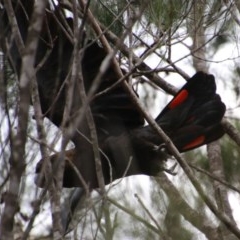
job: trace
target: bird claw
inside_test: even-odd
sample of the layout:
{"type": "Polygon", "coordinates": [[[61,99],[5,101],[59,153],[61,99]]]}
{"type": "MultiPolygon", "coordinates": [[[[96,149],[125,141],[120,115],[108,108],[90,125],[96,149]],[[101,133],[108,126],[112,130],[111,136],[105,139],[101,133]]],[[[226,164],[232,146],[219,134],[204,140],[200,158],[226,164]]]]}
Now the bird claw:
{"type": "Polygon", "coordinates": [[[153,150],[159,152],[157,151],[165,152],[166,150],[166,144],[164,143],[159,145],[154,145],[153,148],[153,150]]]}
{"type": "Polygon", "coordinates": [[[177,164],[176,162],[174,165],[169,168],[163,168],[163,171],[167,172],[167,173],[172,175],[175,176],[177,175],[177,172],[175,171],[177,164]]]}

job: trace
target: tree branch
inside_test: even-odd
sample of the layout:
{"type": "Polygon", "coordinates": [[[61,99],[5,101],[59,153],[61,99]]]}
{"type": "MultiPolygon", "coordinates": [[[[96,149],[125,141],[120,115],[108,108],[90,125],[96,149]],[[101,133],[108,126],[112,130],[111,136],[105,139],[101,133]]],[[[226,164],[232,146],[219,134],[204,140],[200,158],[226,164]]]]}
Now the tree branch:
{"type": "Polygon", "coordinates": [[[173,184],[166,175],[165,173],[160,173],[159,177],[155,179],[160,187],[162,188],[167,195],[170,202],[178,209],[180,214],[189,222],[200,231],[209,239],[214,240],[218,240],[219,238],[219,234],[217,228],[216,228],[211,224],[211,220],[210,220],[200,212],[196,211],[192,208],[189,205],[183,198],[179,192],[173,184]]]}
{"type": "Polygon", "coordinates": [[[38,36],[41,30],[45,8],[48,1],[39,1],[35,2],[35,7],[33,11],[32,17],[29,29],[29,34],[27,38],[25,49],[23,43],[20,39],[20,31],[15,27],[17,26],[11,1],[5,0],[4,2],[11,25],[14,30],[18,48],[20,53],[24,52],[22,60],[22,69],[20,77],[19,90],[20,99],[19,100],[17,133],[12,142],[12,151],[10,159],[10,169],[9,188],[5,197],[5,204],[2,217],[0,233],[0,239],[8,240],[9,239],[13,239],[13,235],[14,217],[19,208],[18,195],[22,175],[25,169],[25,146],[27,133],[28,119],[28,113],[30,102],[30,97],[31,81],[35,73],[34,69],[34,65],[38,41],[38,36]]]}
{"type": "Polygon", "coordinates": [[[222,124],[224,128],[224,129],[231,139],[235,142],[236,142],[237,145],[240,146],[240,134],[236,129],[230,122],[225,119],[222,120],[222,124]]]}

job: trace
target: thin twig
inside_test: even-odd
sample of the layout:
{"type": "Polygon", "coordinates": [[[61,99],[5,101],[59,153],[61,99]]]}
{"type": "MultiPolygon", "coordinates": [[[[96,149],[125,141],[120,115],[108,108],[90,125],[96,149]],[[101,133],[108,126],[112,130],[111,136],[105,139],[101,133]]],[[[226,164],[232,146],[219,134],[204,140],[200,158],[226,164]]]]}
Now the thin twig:
{"type": "Polygon", "coordinates": [[[157,227],[159,231],[160,236],[161,234],[162,239],[165,239],[166,240],[170,238],[167,236],[166,235],[160,226],[157,221],[150,212],[144,204],[140,197],[136,194],[133,195],[137,198],[137,199],[141,206],[147,214],[157,227]]]}
{"type": "Polygon", "coordinates": [[[107,197],[106,199],[112,204],[126,213],[129,214],[129,215],[137,220],[142,223],[154,232],[159,235],[159,231],[158,228],[157,228],[151,224],[143,218],[137,215],[132,211],[128,208],[127,208],[124,206],[120,204],[111,198],[107,197]]]}
{"type": "Polygon", "coordinates": [[[230,189],[240,194],[240,189],[237,188],[233,186],[221,178],[220,178],[217,176],[205,170],[194,165],[190,163],[188,163],[190,167],[196,170],[197,171],[202,173],[206,175],[210,178],[214,180],[219,182],[220,183],[224,185],[230,189]]]}

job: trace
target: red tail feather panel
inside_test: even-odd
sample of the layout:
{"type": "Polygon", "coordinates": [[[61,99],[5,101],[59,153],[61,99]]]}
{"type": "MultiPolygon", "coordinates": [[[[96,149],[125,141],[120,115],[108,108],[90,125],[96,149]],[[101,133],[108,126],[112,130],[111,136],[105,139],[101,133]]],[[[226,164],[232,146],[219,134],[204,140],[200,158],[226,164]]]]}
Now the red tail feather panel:
{"type": "Polygon", "coordinates": [[[184,89],[180,91],[168,105],[168,108],[173,109],[180,105],[181,104],[187,99],[188,95],[188,91],[185,89],[184,89]]]}
{"type": "Polygon", "coordinates": [[[201,135],[199,136],[192,141],[190,142],[181,149],[184,151],[185,151],[195,148],[204,144],[205,142],[205,136],[203,135],[201,135]]]}
{"type": "Polygon", "coordinates": [[[163,128],[173,141],[179,151],[186,151],[200,146],[206,144],[219,138],[224,134],[224,132],[220,124],[221,119],[222,119],[226,109],[224,103],[222,103],[220,96],[216,92],[216,86],[214,76],[202,72],[198,72],[191,78],[188,81],[170,102],[166,106],[156,119],[157,123],[163,128]]]}

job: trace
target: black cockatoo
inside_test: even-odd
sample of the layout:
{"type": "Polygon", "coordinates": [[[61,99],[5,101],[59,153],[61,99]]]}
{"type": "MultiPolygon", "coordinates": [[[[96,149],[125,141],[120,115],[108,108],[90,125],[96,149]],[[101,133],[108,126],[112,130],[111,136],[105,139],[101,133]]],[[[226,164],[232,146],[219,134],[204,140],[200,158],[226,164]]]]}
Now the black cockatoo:
{"type": "MultiPolygon", "coordinates": [[[[220,122],[225,112],[225,106],[221,101],[220,97],[216,92],[216,87],[213,75],[206,74],[202,72],[198,72],[192,77],[166,106],[156,119],[156,121],[162,129],[166,132],[180,152],[184,152],[204,145],[220,138],[224,133],[223,129],[220,122]]],[[[101,150],[105,153],[102,157],[103,170],[105,183],[108,184],[112,180],[126,176],[140,174],[144,174],[155,177],[162,168],[162,162],[166,159],[168,154],[159,148],[163,142],[157,133],[149,126],[143,126],[140,124],[132,128],[121,127],[121,132],[104,137],[100,145],[101,150]]],[[[78,150],[80,148],[76,147],[73,149],[66,151],[66,162],[64,178],[64,187],[77,187],[81,186],[81,182],[71,166],[72,162],[76,166],[84,176],[84,168],[80,168],[82,161],[89,161],[89,155],[85,155],[84,149],[78,150]]],[[[98,187],[96,174],[94,173],[95,169],[92,169],[93,173],[85,176],[85,180],[90,186],[94,188],[98,187]]],[[[115,102],[111,101],[111,97],[115,100],[116,95],[109,94],[109,104],[106,100],[106,109],[103,104],[99,108],[103,107],[105,113],[102,117],[108,116],[108,106],[111,112],[119,111],[110,105],[115,102]]],[[[104,129],[98,129],[107,133],[108,127],[112,128],[112,124],[106,119],[108,123],[104,129]]],[[[58,158],[58,154],[53,154],[51,160],[56,163],[58,158]]],[[[129,108],[124,103],[121,110],[124,114],[124,110],[129,111],[129,108]]],[[[119,95],[119,103],[124,98],[129,96],[119,95]]],[[[37,168],[37,172],[39,172],[43,162],[40,162],[37,168]]],[[[76,141],[75,146],[78,146],[76,141]]]]}
{"type": "MultiPolygon", "coordinates": [[[[163,161],[170,152],[161,151],[162,140],[150,126],[144,126],[144,119],[121,84],[107,92],[91,100],[90,105],[97,131],[101,157],[102,168],[105,184],[122,177],[139,174],[144,174],[155,177],[161,169],[163,161]]],[[[214,76],[198,71],[183,87],[157,117],[156,122],[166,133],[171,139],[181,153],[211,142],[221,137],[224,133],[220,122],[225,112],[225,107],[216,91],[214,76]]],[[[36,67],[46,55],[48,56],[36,73],[39,94],[41,103],[42,113],[54,123],[57,127],[61,126],[66,98],[67,87],[66,80],[71,72],[71,65],[73,49],[72,43],[58,23],[62,21],[57,8],[54,12],[49,8],[46,13],[39,41],[35,63],[36,67]]],[[[66,157],[63,183],[63,187],[82,187],[82,183],[71,164],[75,165],[90,189],[99,187],[96,173],[95,162],[91,143],[85,139],[90,139],[89,129],[86,117],[75,128],[75,132],[71,139],[76,147],[65,152],[66,157]]],[[[82,44],[81,73],[84,81],[86,93],[88,92],[98,72],[101,64],[107,54],[103,48],[95,41],[86,41],[83,36],[79,44],[82,44]]],[[[10,51],[4,52],[18,76],[21,69],[21,58],[14,40],[11,36],[11,28],[4,7],[1,14],[1,37],[2,49],[6,49],[5,45],[6,41],[10,51]]],[[[24,42],[26,40],[27,32],[34,1],[13,1],[16,18],[24,42]]],[[[96,92],[98,93],[112,86],[119,79],[111,64],[101,79],[101,83],[96,92]]],[[[75,83],[75,91],[72,97],[71,115],[69,121],[75,118],[82,105],[77,81],[75,83]]],[[[58,164],[58,153],[51,156],[52,164],[58,164]]],[[[65,19],[63,26],[67,24],[69,28],[73,28],[71,19],[65,19]]],[[[39,174],[43,165],[41,160],[37,166],[36,170],[39,174]]],[[[44,181],[37,184],[44,187],[44,181]]]]}

